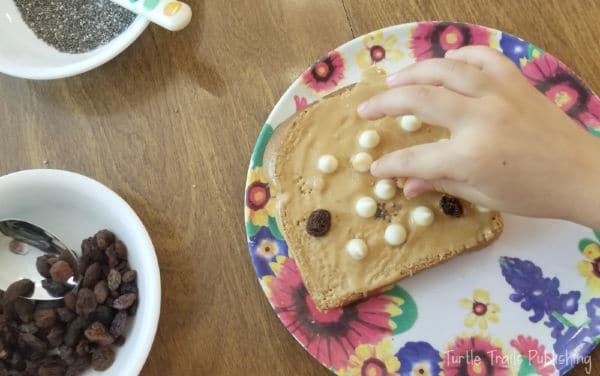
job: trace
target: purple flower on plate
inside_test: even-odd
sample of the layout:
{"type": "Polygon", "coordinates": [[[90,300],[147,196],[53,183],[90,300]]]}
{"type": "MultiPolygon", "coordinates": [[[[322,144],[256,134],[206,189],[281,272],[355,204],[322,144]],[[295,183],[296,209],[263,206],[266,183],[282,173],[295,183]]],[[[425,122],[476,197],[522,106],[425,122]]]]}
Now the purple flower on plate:
{"type": "Polygon", "coordinates": [[[509,57],[519,68],[521,65],[521,59],[525,59],[528,58],[529,52],[529,43],[519,38],[507,33],[502,33],[500,41],[500,45],[501,49],[505,56],[509,57]]]}
{"type": "Polygon", "coordinates": [[[581,294],[577,291],[571,291],[565,294],[561,294],[559,290],[560,282],[557,277],[551,278],[544,277],[541,269],[531,261],[508,257],[501,257],[500,262],[502,273],[505,279],[514,289],[514,293],[509,296],[510,300],[517,303],[521,302],[521,307],[527,311],[531,311],[532,315],[529,319],[533,322],[538,322],[548,315],[550,322],[554,323],[553,318],[553,314],[571,314],[576,312],[578,307],[578,302],[581,294]]]}
{"type": "Polygon", "coordinates": [[[555,360],[556,367],[559,371],[560,375],[563,375],[580,362],[591,352],[596,345],[593,334],[589,328],[584,326],[585,327],[571,327],[567,329],[565,333],[558,338],[553,347],[556,355],[555,360]]]}
{"type": "Polygon", "coordinates": [[[442,360],[439,351],[434,348],[427,342],[407,342],[396,354],[396,356],[399,360],[401,365],[400,372],[400,376],[425,375],[439,375],[441,372],[440,364],[442,360]]]}
{"type": "Polygon", "coordinates": [[[264,226],[253,236],[249,237],[249,245],[253,262],[257,275],[261,278],[267,275],[275,275],[269,263],[275,262],[277,256],[288,256],[288,249],[285,241],[277,239],[271,232],[268,226],[264,226]]]}
{"type": "Polygon", "coordinates": [[[590,320],[589,325],[590,330],[595,337],[600,337],[600,298],[594,298],[587,303],[586,308],[587,313],[590,320]]]}
{"type": "Polygon", "coordinates": [[[583,360],[585,356],[589,354],[597,344],[597,340],[600,335],[600,298],[593,298],[586,305],[586,311],[589,318],[588,323],[579,327],[573,326],[568,321],[564,324],[555,318],[552,318],[554,325],[552,336],[557,339],[554,345],[554,350],[556,354],[556,367],[562,376],[575,365],[583,360]],[[570,326],[565,328],[565,324],[570,326]]]}

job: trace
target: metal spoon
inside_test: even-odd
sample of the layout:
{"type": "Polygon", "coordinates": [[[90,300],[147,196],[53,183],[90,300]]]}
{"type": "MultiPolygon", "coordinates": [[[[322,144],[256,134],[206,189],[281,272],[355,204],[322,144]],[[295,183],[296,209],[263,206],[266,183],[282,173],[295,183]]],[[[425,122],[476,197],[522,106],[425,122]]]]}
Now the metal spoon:
{"type": "Polygon", "coordinates": [[[21,279],[30,279],[36,285],[33,294],[26,298],[38,300],[54,300],[63,298],[66,293],[76,287],[81,278],[78,271],[78,256],[54,235],[40,227],[25,221],[11,219],[0,221],[0,290],[5,291],[10,284],[21,279]],[[67,281],[63,283],[53,281],[41,275],[37,270],[36,263],[38,257],[48,255],[67,262],[73,271],[73,276],[67,281]]]}

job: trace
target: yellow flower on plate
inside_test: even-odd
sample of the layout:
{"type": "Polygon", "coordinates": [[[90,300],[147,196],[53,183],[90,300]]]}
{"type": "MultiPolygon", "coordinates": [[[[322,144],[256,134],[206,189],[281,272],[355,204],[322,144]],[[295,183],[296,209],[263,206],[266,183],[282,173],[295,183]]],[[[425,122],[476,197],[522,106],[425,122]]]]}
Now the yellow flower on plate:
{"type": "Polygon", "coordinates": [[[350,356],[348,366],[345,370],[339,371],[339,376],[359,376],[363,375],[372,376],[388,376],[397,375],[400,368],[400,361],[394,356],[392,349],[392,344],[389,339],[385,339],[376,345],[363,344],[355,348],[355,353],[350,356]]]}
{"type": "Polygon", "coordinates": [[[275,196],[273,190],[268,183],[263,171],[262,167],[258,167],[250,171],[248,178],[246,190],[246,204],[245,208],[246,220],[250,221],[256,226],[264,226],[268,224],[269,216],[274,217],[275,209],[275,204],[272,198],[275,196]]]}
{"type": "Polygon", "coordinates": [[[465,298],[460,301],[462,307],[471,311],[466,315],[464,323],[467,327],[472,328],[477,324],[482,331],[488,328],[488,321],[495,323],[499,321],[497,314],[500,310],[499,305],[490,301],[489,291],[483,289],[476,289],[473,294],[473,298],[469,299],[465,298]]]}
{"type": "Polygon", "coordinates": [[[583,253],[588,260],[583,260],[578,263],[578,271],[580,275],[587,278],[586,283],[589,288],[595,293],[600,293],[600,246],[595,243],[590,243],[584,248],[583,253]]]}
{"type": "Polygon", "coordinates": [[[384,60],[397,61],[403,57],[403,54],[401,50],[395,47],[398,40],[397,36],[392,34],[385,39],[382,30],[366,35],[363,39],[364,48],[356,55],[357,63],[363,69],[380,62],[384,60]]]}

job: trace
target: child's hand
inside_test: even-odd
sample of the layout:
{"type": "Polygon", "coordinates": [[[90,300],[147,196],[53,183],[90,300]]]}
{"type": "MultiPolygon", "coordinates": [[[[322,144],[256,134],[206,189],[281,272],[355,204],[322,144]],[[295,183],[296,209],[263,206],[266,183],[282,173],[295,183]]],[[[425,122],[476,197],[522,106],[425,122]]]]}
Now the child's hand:
{"type": "Polygon", "coordinates": [[[448,52],[445,59],[432,59],[411,65],[388,78],[390,90],[373,98],[359,106],[359,114],[367,119],[413,114],[427,123],[447,127],[452,135],[450,140],[416,146],[390,153],[374,163],[371,169],[372,174],[379,177],[409,177],[404,187],[406,197],[412,197],[431,189],[451,194],[490,208],[522,215],[566,219],[600,229],[600,141],[575,124],[570,118],[526,81],[514,64],[497,51],[486,47],[471,46],[448,52]]]}

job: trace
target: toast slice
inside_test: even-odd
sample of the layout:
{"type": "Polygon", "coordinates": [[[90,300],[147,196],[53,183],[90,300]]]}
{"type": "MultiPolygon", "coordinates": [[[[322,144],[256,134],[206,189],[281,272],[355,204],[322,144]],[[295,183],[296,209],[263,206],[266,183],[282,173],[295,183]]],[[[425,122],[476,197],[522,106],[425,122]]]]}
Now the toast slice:
{"type": "Polygon", "coordinates": [[[427,193],[416,199],[407,200],[402,194],[401,179],[381,183],[367,171],[359,172],[365,165],[357,162],[356,154],[366,152],[375,160],[386,153],[413,145],[432,142],[449,137],[448,129],[424,124],[417,130],[407,131],[402,128],[398,119],[388,117],[377,121],[367,121],[357,117],[356,110],[359,103],[376,94],[385,90],[385,72],[380,69],[373,69],[366,72],[362,81],[354,86],[340,90],[317,102],[277,128],[266,149],[264,160],[268,177],[276,192],[277,220],[300,271],[307,289],[318,308],[324,310],[343,306],[371,294],[388,285],[445,261],[466,251],[479,249],[490,243],[500,235],[503,226],[500,214],[438,193],[427,193]],[[367,130],[376,130],[380,140],[373,148],[376,138],[366,136],[359,142],[360,135],[367,130]],[[337,161],[337,168],[331,172],[335,164],[331,161],[320,160],[323,155],[332,155],[337,161]],[[367,197],[372,199],[363,200],[357,207],[358,200],[367,197]]]}

